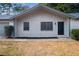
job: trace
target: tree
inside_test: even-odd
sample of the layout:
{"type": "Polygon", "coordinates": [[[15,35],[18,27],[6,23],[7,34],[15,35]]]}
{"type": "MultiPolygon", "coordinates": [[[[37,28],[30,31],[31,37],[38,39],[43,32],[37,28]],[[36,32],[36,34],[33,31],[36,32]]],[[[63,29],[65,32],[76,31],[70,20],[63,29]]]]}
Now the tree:
{"type": "Polygon", "coordinates": [[[60,11],[68,13],[75,12],[79,12],[79,3],[47,3],[43,5],[45,5],[50,6],[48,7],[54,8],[60,11]]]}
{"type": "Polygon", "coordinates": [[[64,3],[51,3],[46,5],[52,8],[56,8],[55,9],[65,12],[70,12],[71,9],[68,7],[70,6],[68,6],[64,3]]]}
{"type": "Polygon", "coordinates": [[[12,7],[11,3],[0,3],[1,12],[0,15],[3,11],[4,13],[6,9],[7,10],[7,14],[11,13],[10,12],[10,8],[12,7]]]}
{"type": "Polygon", "coordinates": [[[12,9],[13,13],[20,12],[30,7],[25,6],[22,6],[22,4],[17,3],[19,4],[15,3],[0,3],[0,14],[4,13],[4,12],[8,15],[10,15],[12,9]]]}
{"type": "Polygon", "coordinates": [[[15,11],[20,11],[24,10],[24,6],[23,8],[22,4],[15,4],[17,3],[13,4],[13,7],[15,11]]]}

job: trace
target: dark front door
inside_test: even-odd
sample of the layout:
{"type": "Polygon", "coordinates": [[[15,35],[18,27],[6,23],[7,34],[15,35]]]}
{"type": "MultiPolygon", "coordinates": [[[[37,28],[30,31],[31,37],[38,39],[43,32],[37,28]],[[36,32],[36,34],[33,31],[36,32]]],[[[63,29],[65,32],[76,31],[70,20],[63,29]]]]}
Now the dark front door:
{"type": "Polygon", "coordinates": [[[64,35],[64,22],[58,22],[58,35],[64,35]]]}

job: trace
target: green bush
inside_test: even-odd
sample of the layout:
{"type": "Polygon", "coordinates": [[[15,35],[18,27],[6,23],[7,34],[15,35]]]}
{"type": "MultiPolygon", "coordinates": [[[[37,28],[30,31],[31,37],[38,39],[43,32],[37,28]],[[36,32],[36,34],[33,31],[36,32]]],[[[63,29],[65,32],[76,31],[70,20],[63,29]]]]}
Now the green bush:
{"type": "Polygon", "coordinates": [[[71,32],[71,37],[76,40],[79,40],[79,29],[73,29],[71,32]]]}
{"type": "Polygon", "coordinates": [[[5,26],[5,35],[7,38],[12,37],[12,35],[14,31],[14,27],[12,26],[5,26]]]}

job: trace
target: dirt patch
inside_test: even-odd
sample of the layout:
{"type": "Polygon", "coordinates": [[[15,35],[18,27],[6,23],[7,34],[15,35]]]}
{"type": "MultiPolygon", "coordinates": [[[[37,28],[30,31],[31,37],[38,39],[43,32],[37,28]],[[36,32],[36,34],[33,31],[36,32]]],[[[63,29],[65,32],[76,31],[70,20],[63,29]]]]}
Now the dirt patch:
{"type": "Polygon", "coordinates": [[[14,55],[12,56],[16,55],[20,55],[21,57],[21,55],[34,56],[54,56],[52,55],[59,56],[79,56],[79,42],[75,41],[63,41],[59,40],[61,41],[55,41],[49,40],[47,41],[43,40],[39,40],[35,41],[37,40],[31,41],[33,40],[29,41],[31,40],[27,41],[0,41],[0,55],[14,55]]]}

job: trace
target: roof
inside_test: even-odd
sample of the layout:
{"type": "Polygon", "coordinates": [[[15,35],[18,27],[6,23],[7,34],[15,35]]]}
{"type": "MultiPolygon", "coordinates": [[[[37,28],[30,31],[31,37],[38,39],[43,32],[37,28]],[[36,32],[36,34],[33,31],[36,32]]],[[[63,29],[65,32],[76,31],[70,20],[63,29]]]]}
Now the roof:
{"type": "Polygon", "coordinates": [[[78,19],[79,17],[79,13],[68,13],[69,15],[74,16],[75,19],[78,19]]]}
{"type": "Polygon", "coordinates": [[[36,9],[42,7],[40,8],[44,8],[50,11],[50,12],[54,12],[65,17],[69,17],[70,18],[71,17],[72,18],[74,17],[70,15],[62,12],[55,9],[51,8],[50,7],[39,4],[35,6],[31,8],[30,8],[27,10],[26,10],[19,14],[12,17],[13,18],[18,17],[24,14],[26,14],[36,9]]]}
{"type": "Polygon", "coordinates": [[[13,15],[0,15],[0,19],[10,19],[12,16],[13,15]]]}
{"type": "Polygon", "coordinates": [[[32,11],[38,8],[44,8],[52,13],[54,12],[58,14],[58,15],[62,15],[62,16],[71,18],[75,18],[75,16],[70,14],[67,14],[63,12],[57,10],[44,5],[39,4],[35,6],[26,10],[25,10],[18,14],[14,15],[6,15],[0,16],[0,20],[3,19],[12,19],[20,16],[24,14],[27,14],[32,11]]]}
{"type": "Polygon", "coordinates": [[[18,15],[20,13],[15,13],[17,14],[9,15],[0,15],[0,20],[11,20],[11,19],[14,15],[18,15]]]}

